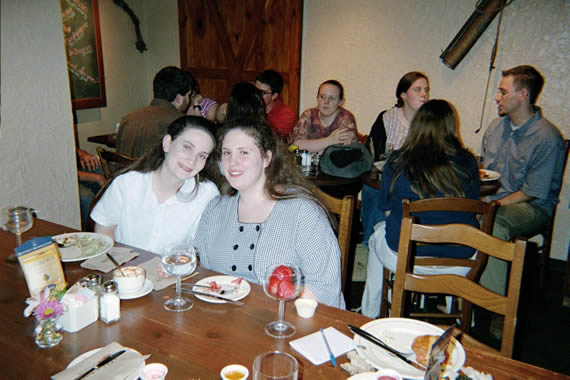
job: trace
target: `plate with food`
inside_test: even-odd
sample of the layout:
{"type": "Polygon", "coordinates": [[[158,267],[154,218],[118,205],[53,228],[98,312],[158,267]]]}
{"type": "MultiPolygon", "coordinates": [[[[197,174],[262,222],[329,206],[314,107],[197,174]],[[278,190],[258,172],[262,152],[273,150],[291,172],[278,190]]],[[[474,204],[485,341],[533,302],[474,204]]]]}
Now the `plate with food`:
{"type": "Polygon", "coordinates": [[[53,236],[52,239],[58,244],[62,262],[72,262],[81,261],[98,256],[107,252],[113,247],[114,243],[111,238],[103,234],[95,233],[77,232],[79,233],[69,233],[53,236]]]}
{"type": "Polygon", "coordinates": [[[493,181],[497,180],[501,178],[501,174],[495,171],[486,169],[479,169],[479,173],[480,179],[483,182],[493,181]]]}
{"type": "MultiPolygon", "coordinates": [[[[408,358],[426,366],[431,346],[444,331],[438,327],[422,321],[404,318],[383,318],[366,323],[360,328],[377,337],[393,348],[405,354],[408,358]]],[[[358,352],[365,360],[378,369],[389,368],[395,370],[405,379],[424,379],[424,371],[415,368],[378,346],[355,334],[354,341],[358,352]]],[[[465,361],[465,352],[462,345],[453,337],[447,350],[444,365],[446,375],[459,371],[465,361]]]]}
{"type": "MultiPolygon", "coordinates": [[[[250,293],[251,287],[247,281],[240,277],[220,275],[218,276],[214,276],[208,277],[196,282],[196,286],[192,286],[192,290],[203,293],[209,293],[227,298],[234,301],[238,301],[246,297],[250,293]]],[[[211,303],[226,303],[226,301],[219,299],[197,294],[193,294],[200,300],[211,303]]]]}

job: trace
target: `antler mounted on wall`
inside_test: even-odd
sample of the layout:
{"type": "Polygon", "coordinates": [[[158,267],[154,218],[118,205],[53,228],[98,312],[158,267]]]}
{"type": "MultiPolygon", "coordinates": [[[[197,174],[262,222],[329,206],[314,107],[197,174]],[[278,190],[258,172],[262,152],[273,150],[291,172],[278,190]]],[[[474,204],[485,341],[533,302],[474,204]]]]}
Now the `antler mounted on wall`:
{"type": "Polygon", "coordinates": [[[124,0],[112,0],[115,4],[123,9],[130,17],[134,25],[137,38],[135,45],[137,50],[141,53],[147,50],[146,44],[143,39],[140,29],[140,23],[138,18],[129,6],[124,0]]]}

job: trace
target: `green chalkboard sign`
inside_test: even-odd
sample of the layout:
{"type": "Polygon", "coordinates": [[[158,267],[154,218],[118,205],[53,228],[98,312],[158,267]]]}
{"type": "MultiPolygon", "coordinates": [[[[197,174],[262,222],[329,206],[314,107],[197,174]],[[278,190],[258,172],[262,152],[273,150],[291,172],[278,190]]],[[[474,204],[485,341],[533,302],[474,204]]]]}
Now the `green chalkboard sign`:
{"type": "Polygon", "coordinates": [[[73,108],[78,109],[105,107],[106,103],[105,85],[99,21],[98,6],[97,0],[60,0],[68,70],[73,108]]]}

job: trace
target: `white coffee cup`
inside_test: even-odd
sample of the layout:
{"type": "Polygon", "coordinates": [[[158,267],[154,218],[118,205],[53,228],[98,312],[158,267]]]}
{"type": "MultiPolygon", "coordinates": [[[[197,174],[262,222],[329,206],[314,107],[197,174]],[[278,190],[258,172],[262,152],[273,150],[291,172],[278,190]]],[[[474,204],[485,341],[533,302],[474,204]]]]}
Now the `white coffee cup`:
{"type": "Polygon", "coordinates": [[[313,316],[318,305],[318,303],[316,300],[309,298],[300,298],[295,301],[295,305],[298,315],[303,318],[310,318],[313,316]]]}
{"type": "Polygon", "coordinates": [[[225,367],[221,370],[220,375],[223,380],[246,380],[249,376],[249,370],[245,366],[237,364],[233,364],[225,367]]]}
{"type": "Polygon", "coordinates": [[[113,271],[113,279],[117,284],[118,290],[120,294],[125,294],[134,293],[141,290],[143,288],[146,276],[145,270],[141,267],[137,266],[130,266],[126,267],[121,267],[124,277],[118,269],[113,271]]]}

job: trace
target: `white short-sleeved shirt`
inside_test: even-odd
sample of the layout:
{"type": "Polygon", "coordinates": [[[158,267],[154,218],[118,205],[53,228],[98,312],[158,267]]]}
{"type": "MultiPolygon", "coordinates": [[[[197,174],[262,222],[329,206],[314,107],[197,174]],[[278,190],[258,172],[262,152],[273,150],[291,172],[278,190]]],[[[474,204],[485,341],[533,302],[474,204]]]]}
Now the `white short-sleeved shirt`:
{"type": "MultiPolygon", "coordinates": [[[[219,195],[217,187],[211,182],[199,182],[198,192],[190,202],[182,202],[174,195],[160,205],[152,188],[152,172],[144,173],[131,171],[116,178],[105,192],[100,200],[96,205],[90,215],[95,222],[103,226],[117,226],[115,233],[115,240],[119,242],[160,254],[164,248],[170,245],[189,242],[193,239],[202,213],[209,201],[219,195]]],[[[181,189],[182,193],[191,193],[195,186],[195,178],[187,180],[181,189]]]]}

